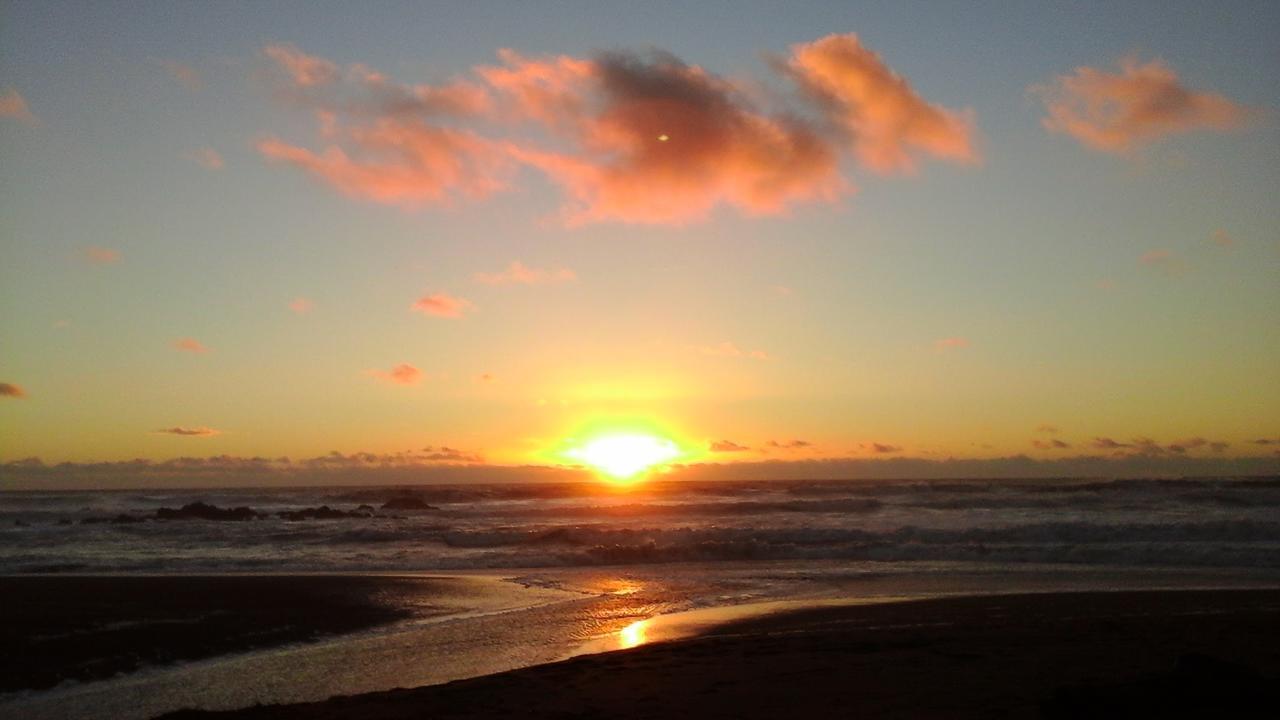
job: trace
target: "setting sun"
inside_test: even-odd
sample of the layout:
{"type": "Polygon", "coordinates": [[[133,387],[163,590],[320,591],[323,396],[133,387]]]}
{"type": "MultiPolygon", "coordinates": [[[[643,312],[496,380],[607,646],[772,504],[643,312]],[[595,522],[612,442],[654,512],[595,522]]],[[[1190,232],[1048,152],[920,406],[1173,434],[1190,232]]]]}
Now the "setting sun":
{"type": "Polygon", "coordinates": [[[655,466],[676,459],[682,453],[674,441],[652,435],[636,433],[617,433],[595,437],[568,451],[566,455],[583,463],[615,480],[626,481],[655,466]]]}

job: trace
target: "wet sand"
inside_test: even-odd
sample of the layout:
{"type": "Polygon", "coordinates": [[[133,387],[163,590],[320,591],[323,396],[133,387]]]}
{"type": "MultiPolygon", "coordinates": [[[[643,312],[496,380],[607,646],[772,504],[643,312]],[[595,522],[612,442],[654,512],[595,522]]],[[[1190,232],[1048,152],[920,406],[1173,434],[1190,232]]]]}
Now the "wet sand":
{"type": "Polygon", "coordinates": [[[0,692],[47,689],[68,680],[83,682],[107,678],[148,666],[159,666],[289,643],[310,641],[433,613],[430,598],[454,583],[446,578],[271,576],[194,577],[0,577],[3,619],[0,623],[0,647],[6,648],[0,675],[0,692]]]}
{"type": "Polygon", "coordinates": [[[1197,716],[1273,717],[1280,697],[1280,590],[1189,590],[1073,593],[964,597],[791,612],[725,625],[697,638],[649,645],[434,686],[337,698],[325,702],[261,707],[223,713],[185,711],[164,716],[171,720],[340,719],[540,717],[607,718],[951,717],[1197,716]]]}

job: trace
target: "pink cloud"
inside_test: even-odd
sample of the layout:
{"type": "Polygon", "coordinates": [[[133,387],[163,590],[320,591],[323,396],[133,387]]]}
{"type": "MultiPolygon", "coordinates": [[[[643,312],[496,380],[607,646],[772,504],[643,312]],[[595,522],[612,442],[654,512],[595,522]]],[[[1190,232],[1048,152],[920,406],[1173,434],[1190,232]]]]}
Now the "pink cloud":
{"type": "Polygon", "coordinates": [[[942,351],[953,349],[958,349],[968,347],[970,343],[965,337],[949,337],[939,339],[935,341],[934,346],[935,350],[942,351]]]}
{"type": "Polygon", "coordinates": [[[461,317],[466,312],[474,308],[473,304],[468,300],[443,293],[433,293],[421,297],[411,306],[411,310],[428,315],[440,317],[455,318],[461,317]]]}
{"type": "Polygon", "coordinates": [[[1166,275],[1180,275],[1186,272],[1188,268],[1186,262],[1180,257],[1167,249],[1155,249],[1143,253],[1139,258],[1139,264],[1157,270],[1166,275]]]}
{"type": "Polygon", "coordinates": [[[196,163],[209,170],[221,170],[224,166],[224,161],[220,154],[211,148],[207,147],[203,147],[184,154],[184,158],[196,163]]]}
{"type": "Polygon", "coordinates": [[[171,59],[154,58],[150,60],[163,69],[174,79],[191,90],[199,90],[202,86],[202,79],[199,72],[189,65],[171,59]]]}
{"type": "Polygon", "coordinates": [[[519,261],[513,261],[507,268],[496,273],[476,273],[474,278],[478,283],[495,286],[500,285],[519,284],[530,285],[555,284],[573,281],[577,278],[574,271],[566,268],[552,269],[529,268],[519,261]]]}
{"type": "Polygon", "coordinates": [[[0,95],[0,118],[7,117],[32,126],[39,125],[39,120],[30,110],[24,98],[16,89],[11,88],[0,95]]]}
{"type": "Polygon", "coordinates": [[[954,161],[970,163],[979,161],[979,154],[975,146],[972,111],[957,112],[929,103],[919,96],[907,81],[887,66],[879,55],[863,46],[856,34],[834,34],[812,42],[793,46],[787,68],[800,85],[819,103],[831,123],[842,130],[852,142],[855,155],[862,164],[879,173],[910,172],[916,168],[916,156],[922,154],[954,161]]]}
{"type": "Polygon", "coordinates": [[[15,384],[9,383],[0,383],[0,397],[19,398],[24,398],[28,395],[23,388],[15,384]]]}
{"type": "Polygon", "coordinates": [[[154,431],[158,433],[175,435],[180,436],[203,437],[208,437],[221,434],[221,431],[205,427],[194,427],[190,428],[178,426],[162,429],[154,431]]]}
{"type": "Polygon", "coordinates": [[[451,202],[455,197],[481,198],[503,188],[512,163],[500,146],[470,131],[441,125],[445,119],[474,117],[489,108],[489,96],[482,86],[460,81],[444,86],[402,85],[363,65],[352,65],[344,71],[330,61],[308,55],[290,45],[270,45],[263,52],[273,63],[273,78],[281,98],[315,113],[320,122],[320,133],[329,143],[318,152],[272,137],[257,142],[257,150],[269,160],[294,165],[352,197],[410,208],[451,202]]]}
{"type": "Polygon", "coordinates": [[[173,348],[182,351],[196,353],[203,353],[210,352],[208,348],[198,341],[192,338],[182,338],[173,342],[173,348]]]}
{"type": "Polygon", "coordinates": [[[311,312],[314,308],[314,303],[309,299],[305,297],[297,297],[288,304],[289,309],[296,314],[301,315],[311,312]]]}
{"type": "Polygon", "coordinates": [[[421,370],[409,363],[401,363],[386,371],[374,369],[367,371],[370,375],[384,381],[402,385],[416,385],[422,380],[424,376],[421,370]]]}
{"type": "Polygon", "coordinates": [[[833,201],[850,187],[839,175],[834,151],[818,133],[796,117],[767,115],[755,110],[733,84],[659,51],[643,57],[632,54],[606,53],[591,61],[562,57],[531,61],[507,50],[499,55],[504,66],[477,68],[477,73],[505,96],[514,116],[542,124],[568,141],[572,149],[566,153],[513,143],[507,145],[512,157],[543,172],[564,189],[568,199],[561,214],[568,225],[607,221],[649,224],[683,224],[702,219],[719,206],[729,206],[749,215],[779,215],[798,202],[833,201]]]}
{"type": "Polygon", "coordinates": [[[95,264],[113,264],[119,262],[121,258],[121,254],[118,250],[94,246],[89,246],[81,250],[82,257],[89,262],[95,264]]]}
{"type": "Polygon", "coordinates": [[[1049,86],[1036,86],[1031,89],[1043,99],[1048,115],[1041,121],[1046,129],[1070,135],[1086,146],[1101,151],[1124,154],[1140,146],[1167,136],[1205,129],[1222,131],[1241,126],[1250,118],[1252,112],[1220,95],[1192,90],[1184,86],[1174,71],[1158,59],[1143,64],[1133,56],[1120,60],[1118,74],[1089,67],[1077,67],[1073,74],[1060,76],[1049,86]]]}
{"type": "Polygon", "coordinates": [[[749,451],[750,447],[738,444],[734,442],[726,440],[718,440],[710,443],[709,450],[716,453],[742,452],[749,451]]]}

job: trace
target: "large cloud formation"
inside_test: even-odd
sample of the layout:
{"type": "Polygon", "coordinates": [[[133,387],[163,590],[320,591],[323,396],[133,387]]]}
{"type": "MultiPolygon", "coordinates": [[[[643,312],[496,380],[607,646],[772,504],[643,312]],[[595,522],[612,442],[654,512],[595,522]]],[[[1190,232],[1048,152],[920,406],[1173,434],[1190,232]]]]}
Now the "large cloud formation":
{"type": "Polygon", "coordinates": [[[1031,89],[1042,98],[1048,115],[1041,122],[1050,131],[1068,134],[1086,146],[1097,150],[1123,154],[1147,143],[1169,135],[1204,129],[1225,130],[1242,125],[1250,116],[1250,110],[1220,95],[1188,89],[1172,69],[1158,59],[1142,64],[1135,56],[1120,60],[1118,74],[1089,67],[1077,67],[1072,74],[1060,76],[1049,86],[1036,86],[1031,89]]]}
{"type": "Polygon", "coordinates": [[[780,214],[801,203],[834,201],[853,188],[839,170],[842,152],[849,151],[860,166],[882,173],[914,170],[921,155],[960,161],[976,161],[971,115],[928,103],[851,33],[795,46],[784,73],[804,89],[805,106],[775,110],[760,108],[739,85],[664,52],[606,52],[589,59],[561,56],[526,58],[510,50],[498,51],[499,64],[474,68],[474,78],[439,86],[398,84],[364,65],[341,66],[285,44],[264,48],[273,87],[284,101],[315,113],[325,148],[316,151],[271,136],[258,142],[258,151],[270,160],[295,165],[352,197],[408,207],[446,203],[457,197],[480,198],[507,187],[518,165],[538,169],[565,192],[560,218],[567,224],[614,222],[679,225],[701,220],[723,206],[752,216],[780,214]]]}

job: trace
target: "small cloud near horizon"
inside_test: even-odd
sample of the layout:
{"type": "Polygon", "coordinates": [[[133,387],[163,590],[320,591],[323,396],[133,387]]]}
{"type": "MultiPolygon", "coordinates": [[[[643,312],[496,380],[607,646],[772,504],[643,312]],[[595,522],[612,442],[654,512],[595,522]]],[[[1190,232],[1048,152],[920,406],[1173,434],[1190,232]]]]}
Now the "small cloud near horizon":
{"type": "Polygon", "coordinates": [[[873,442],[870,446],[873,451],[878,454],[889,454],[901,452],[904,449],[900,446],[884,443],[873,442]]]}
{"type": "Polygon", "coordinates": [[[1042,423],[1035,428],[1035,431],[1039,433],[1056,434],[1060,432],[1060,428],[1058,426],[1048,423],[1042,423]]]}
{"type": "Polygon", "coordinates": [[[1220,248],[1229,249],[1234,247],[1236,243],[1234,239],[1223,229],[1220,228],[1213,231],[1208,239],[1210,243],[1220,248]]]}
{"type": "Polygon", "coordinates": [[[388,370],[371,369],[366,373],[380,380],[401,385],[416,385],[423,379],[424,375],[420,369],[408,363],[401,363],[388,370]]]}
{"type": "Polygon", "coordinates": [[[415,301],[411,307],[412,311],[419,312],[425,315],[448,318],[459,318],[465,313],[474,309],[474,304],[463,298],[450,295],[446,293],[433,293],[424,296],[415,301]]]}
{"type": "Polygon", "coordinates": [[[156,433],[180,436],[197,437],[207,437],[220,435],[222,431],[206,427],[193,427],[189,428],[180,426],[173,426],[175,427],[161,429],[154,431],[156,433]]]}
{"type": "Polygon", "coordinates": [[[26,391],[18,385],[10,383],[0,383],[0,397],[6,397],[18,399],[27,397],[26,391]]]}
{"type": "Polygon", "coordinates": [[[103,265],[118,263],[121,259],[122,255],[118,250],[96,246],[89,246],[82,249],[80,252],[81,257],[93,264],[103,265]]]}
{"type": "Polygon", "coordinates": [[[480,284],[495,286],[510,285],[533,285],[556,284],[574,281],[578,278],[573,270],[566,268],[548,269],[530,268],[518,260],[510,263],[506,269],[495,273],[476,272],[473,279],[480,284]]]}
{"type": "Polygon", "coordinates": [[[798,439],[780,442],[775,440],[771,440],[766,443],[768,447],[785,450],[798,450],[813,447],[813,443],[809,441],[798,439]]]}
{"type": "Polygon", "coordinates": [[[963,337],[949,337],[935,340],[934,347],[935,351],[944,351],[954,349],[966,348],[970,344],[968,339],[963,337]]]}
{"type": "Polygon", "coordinates": [[[314,302],[305,297],[299,296],[288,303],[289,309],[296,314],[303,315],[311,312],[314,308],[314,302]]]}
{"type": "Polygon", "coordinates": [[[203,147],[184,153],[183,158],[197,164],[209,170],[220,170],[224,168],[224,161],[221,155],[211,147],[203,147]]]}
{"type": "Polygon", "coordinates": [[[1031,444],[1038,449],[1054,450],[1061,449],[1067,449],[1071,447],[1071,444],[1055,438],[1047,441],[1036,439],[1031,441],[1031,444]]]}
{"type": "Polygon", "coordinates": [[[189,65],[170,59],[151,57],[150,61],[161,68],[172,78],[191,90],[199,90],[203,85],[203,80],[199,72],[189,65]]]}
{"type": "Polygon", "coordinates": [[[709,452],[721,453],[742,452],[748,451],[752,448],[727,440],[719,440],[709,443],[709,452]]]}
{"type": "Polygon", "coordinates": [[[1187,263],[1179,256],[1167,249],[1154,249],[1139,255],[1139,264],[1148,267],[1170,276],[1182,275],[1188,268],[1187,263]]]}
{"type": "Polygon", "coordinates": [[[1256,113],[1215,93],[1192,90],[1185,86],[1175,72],[1159,58],[1142,64],[1135,55],[1120,59],[1118,73],[1088,67],[1077,67],[1072,74],[1059,76],[1049,85],[1032,86],[1031,92],[1043,101],[1047,113],[1041,124],[1051,132],[1068,134],[1090,149],[1124,155],[1142,146],[1169,136],[1200,130],[1224,131],[1242,126],[1256,113]]]}
{"type": "Polygon", "coordinates": [[[24,97],[15,88],[8,88],[0,97],[0,118],[5,117],[13,119],[33,127],[39,125],[39,120],[31,111],[24,97]]]}
{"type": "Polygon", "coordinates": [[[194,338],[187,337],[176,340],[172,343],[173,347],[180,351],[195,353],[207,353],[210,349],[194,338]]]}

